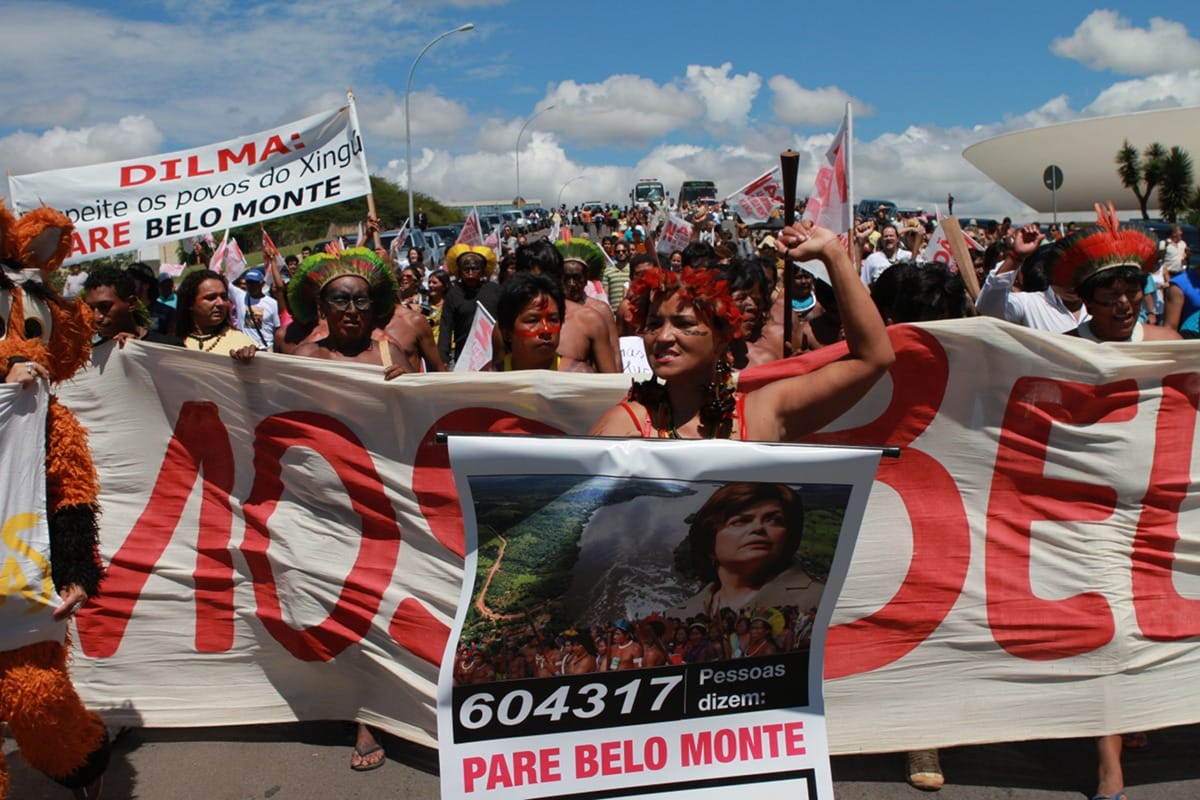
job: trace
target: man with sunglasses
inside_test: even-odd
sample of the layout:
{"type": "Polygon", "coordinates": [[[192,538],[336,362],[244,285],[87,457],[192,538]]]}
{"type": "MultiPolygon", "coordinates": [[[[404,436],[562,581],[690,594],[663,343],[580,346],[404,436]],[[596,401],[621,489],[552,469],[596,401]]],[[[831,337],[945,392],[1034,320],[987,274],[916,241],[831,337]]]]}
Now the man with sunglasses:
{"type": "Polygon", "coordinates": [[[629,260],[631,256],[631,245],[619,239],[614,246],[613,257],[616,263],[609,265],[603,270],[601,280],[604,288],[607,293],[610,307],[614,309],[618,308],[629,285],[630,279],[630,273],[629,260]]]}
{"type": "Polygon", "coordinates": [[[295,355],[332,360],[352,361],[383,366],[385,381],[412,370],[403,350],[387,337],[375,337],[376,331],[390,320],[395,304],[396,280],[384,261],[368,248],[350,248],[336,255],[319,254],[304,261],[289,285],[288,292],[289,305],[297,321],[303,324],[314,323],[319,315],[327,325],[328,335],[316,341],[305,341],[294,350],[295,355]]]}

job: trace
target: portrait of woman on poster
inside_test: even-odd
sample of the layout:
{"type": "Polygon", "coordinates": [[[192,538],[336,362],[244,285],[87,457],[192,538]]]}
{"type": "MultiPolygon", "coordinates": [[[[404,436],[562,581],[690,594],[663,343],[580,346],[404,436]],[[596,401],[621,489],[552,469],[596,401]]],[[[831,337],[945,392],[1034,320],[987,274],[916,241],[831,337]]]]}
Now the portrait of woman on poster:
{"type": "Polygon", "coordinates": [[[688,535],[691,557],[698,576],[704,583],[703,589],[672,613],[684,617],[706,614],[711,620],[725,607],[737,611],[753,606],[796,606],[805,608],[818,605],[825,583],[815,579],[793,563],[803,533],[804,511],[801,497],[784,484],[735,482],[717,489],[693,516],[688,535]]]}

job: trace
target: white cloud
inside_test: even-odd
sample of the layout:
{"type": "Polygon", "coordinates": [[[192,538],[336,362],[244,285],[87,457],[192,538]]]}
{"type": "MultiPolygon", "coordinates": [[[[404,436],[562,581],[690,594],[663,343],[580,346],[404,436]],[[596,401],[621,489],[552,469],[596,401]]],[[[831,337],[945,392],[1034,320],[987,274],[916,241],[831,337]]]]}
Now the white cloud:
{"type": "Polygon", "coordinates": [[[1054,39],[1050,50],[1057,55],[1078,61],[1093,70],[1111,70],[1125,74],[1148,75],[1200,67],[1200,41],[1191,37],[1182,23],[1157,17],[1151,18],[1148,28],[1134,27],[1129,20],[1110,10],[1096,10],[1083,20],[1070,37],[1054,39]]]}
{"type": "Polygon", "coordinates": [[[875,109],[836,87],[827,87],[816,89],[806,89],[789,77],[777,74],[767,82],[774,95],[772,101],[772,108],[776,118],[784,124],[802,126],[835,125],[843,118],[846,102],[853,102],[855,116],[871,116],[875,109]]]}
{"type": "Polygon", "coordinates": [[[1200,68],[1187,71],[1159,75],[1116,83],[1101,92],[1094,101],[1085,108],[1086,113],[1096,115],[1108,115],[1140,111],[1200,105],[1200,68]]]}
{"type": "Polygon", "coordinates": [[[710,122],[741,127],[745,125],[753,102],[761,86],[761,78],[757,73],[751,72],[745,75],[729,75],[732,65],[729,61],[718,67],[691,65],[687,66],[686,83],[688,89],[701,97],[706,107],[706,117],[710,122]]]}
{"type": "Polygon", "coordinates": [[[651,80],[633,75],[614,75],[599,83],[584,84],[569,80],[553,85],[538,106],[543,108],[553,103],[557,108],[544,118],[544,126],[561,134],[566,138],[585,145],[621,143],[626,144],[642,144],[676,130],[701,118],[705,112],[703,100],[671,84],[660,85],[651,80]]]}
{"type": "MultiPolygon", "coordinates": [[[[431,92],[413,91],[409,99],[412,116],[411,132],[413,137],[456,133],[467,127],[471,114],[463,104],[431,92]]],[[[389,96],[382,98],[375,98],[368,105],[360,106],[359,115],[366,132],[372,136],[381,136],[401,141],[406,139],[404,97],[389,96]]]]}
{"type": "MultiPolygon", "coordinates": [[[[561,193],[562,202],[572,205],[591,199],[616,201],[627,193],[632,183],[633,170],[622,167],[585,165],[570,159],[550,134],[539,132],[534,134],[522,157],[521,194],[531,201],[536,199],[546,206],[555,205],[561,193]]],[[[506,152],[479,152],[456,155],[444,150],[424,149],[413,163],[413,189],[430,194],[446,202],[512,199],[516,191],[514,158],[511,148],[506,152]]],[[[404,188],[406,179],[403,159],[390,161],[380,174],[404,188]]]]}
{"type": "Polygon", "coordinates": [[[128,116],[113,124],[105,124],[72,130],[56,127],[37,135],[20,131],[0,139],[0,162],[15,174],[19,174],[126,159],[157,151],[164,139],[154,122],[142,116],[128,116]]]}

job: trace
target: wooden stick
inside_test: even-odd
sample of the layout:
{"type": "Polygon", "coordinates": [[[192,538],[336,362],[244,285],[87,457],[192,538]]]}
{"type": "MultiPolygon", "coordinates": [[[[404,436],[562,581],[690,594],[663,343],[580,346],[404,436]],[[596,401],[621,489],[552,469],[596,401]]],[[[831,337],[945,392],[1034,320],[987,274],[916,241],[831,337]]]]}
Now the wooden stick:
{"type": "MultiPolygon", "coordinates": [[[[781,179],[784,195],[784,226],[792,226],[795,222],[796,188],[798,169],[799,153],[789,149],[781,153],[781,179]]],[[[792,315],[791,308],[793,279],[795,266],[790,257],[784,257],[784,267],[783,358],[792,355],[792,315]]]]}
{"type": "Polygon", "coordinates": [[[943,231],[946,237],[968,294],[973,304],[980,291],[980,288],[974,266],[973,260],[957,217],[949,216],[942,219],[943,231]]]}

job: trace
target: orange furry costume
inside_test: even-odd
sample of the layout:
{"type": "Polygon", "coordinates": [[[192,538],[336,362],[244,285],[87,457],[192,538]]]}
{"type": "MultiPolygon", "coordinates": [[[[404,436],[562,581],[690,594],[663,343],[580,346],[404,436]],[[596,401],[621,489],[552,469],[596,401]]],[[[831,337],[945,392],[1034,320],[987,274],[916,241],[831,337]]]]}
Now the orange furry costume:
{"type": "MultiPolygon", "coordinates": [[[[26,360],[45,367],[53,383],[68,379],[89,360],[92,329],[90,308],[76,299],[66,300],[21,270],[37,269],[45,279],[60,265],[70,250],[73,225],[63,214],[45,207],[17,218],[0,203],[0,294],[9,296],[0,305],[0,380],[26,360]]],[[[107,732],[99,717],[85,709],[68,676],[66,645],[49,640],[0,653],[0,723],[7,723],[27,763],[76,792],[76,797],[96,797],[109,754],[107,732]]],[[[74,585],[88,598],[96,596],[103,572],[98,553],[98,482],[83,428],[70,411],[51,398],[47,421],[46,467],[47,519],[50,534],[51,578],[60,593],[74,585]]],[[[0,754],[0,798],[8,797],[8,769],[0,754]]]]}

